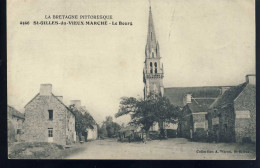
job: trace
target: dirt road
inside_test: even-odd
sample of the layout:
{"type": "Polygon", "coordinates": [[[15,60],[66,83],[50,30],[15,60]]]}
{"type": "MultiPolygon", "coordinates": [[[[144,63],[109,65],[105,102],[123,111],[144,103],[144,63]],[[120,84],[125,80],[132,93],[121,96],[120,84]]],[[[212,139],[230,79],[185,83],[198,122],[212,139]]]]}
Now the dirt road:
{"type": "Polygon", "coordinates": [[[82,147],[85,148],[82,152],[72,155],[64,159],[132,159],[136,160],[145,159],[173,160],[186,159],[210,159],[233,160],[239,159],[246,160],[255,158],[255,150],[253,145],[249,144],[244,145],[240,145],[233,143],[210,143],[190,142],[185,139],[179,138],[173,138],[175,139],[161,140],[163,141],[157,140],[149,141],[145,144],[141,142],[139,143],[124,143],[118,142],[114,139],[97,140],[83,144],[82,147]]]}

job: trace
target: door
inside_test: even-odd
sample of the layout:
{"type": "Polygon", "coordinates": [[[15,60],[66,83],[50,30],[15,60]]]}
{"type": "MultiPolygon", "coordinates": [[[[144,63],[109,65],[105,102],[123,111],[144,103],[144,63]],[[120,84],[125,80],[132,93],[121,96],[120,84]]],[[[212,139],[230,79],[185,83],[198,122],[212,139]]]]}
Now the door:
{"type": "Polygon", "coordinates": [[[53,128],[48,128],[48,142],[51,142],[49,143],[53,142],[53,128]]]}

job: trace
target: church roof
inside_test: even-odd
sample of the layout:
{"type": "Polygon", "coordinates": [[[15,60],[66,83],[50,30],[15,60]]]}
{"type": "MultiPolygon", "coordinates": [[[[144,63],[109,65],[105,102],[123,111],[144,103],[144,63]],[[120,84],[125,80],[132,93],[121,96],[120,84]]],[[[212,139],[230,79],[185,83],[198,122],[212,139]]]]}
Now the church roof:
{"type": "Polygon", "coordinates": [[[204,86],[200,87],[178,87],[164,88],[164,96],[168,98],[173,105],[181,106],[185,105],[183,103],[183,99],[186,94],[191,94],[193,98],[195,98],[198,103],[208,105],[214,102],[215,98],[216,98],[221,94],[221,90],[222,86],[204,86]]]}

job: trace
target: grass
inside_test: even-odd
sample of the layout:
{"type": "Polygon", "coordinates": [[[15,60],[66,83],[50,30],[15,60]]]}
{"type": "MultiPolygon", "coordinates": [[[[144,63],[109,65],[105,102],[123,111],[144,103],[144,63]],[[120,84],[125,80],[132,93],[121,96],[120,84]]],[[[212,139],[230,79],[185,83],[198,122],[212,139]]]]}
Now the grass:
{"type": "Polygon", "coordinates": [[[61,145],[53,143],[43,142],[22,142],[18,143],[15,143],[8,147],[8,158],[11,159],[62,159],[67,156],[73,153],[79,152],[84,149],[81,144],[75,144],[73,145],[69,148],[65,148],[61,145]]]}

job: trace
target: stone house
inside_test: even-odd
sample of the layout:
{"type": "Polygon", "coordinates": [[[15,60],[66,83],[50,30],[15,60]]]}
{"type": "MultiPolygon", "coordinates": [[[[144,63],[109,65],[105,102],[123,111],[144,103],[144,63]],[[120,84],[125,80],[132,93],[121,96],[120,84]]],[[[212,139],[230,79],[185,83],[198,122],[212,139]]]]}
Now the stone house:
{"type": "Polygon", "coordinates": [[[246,82],[231,88],[228,90],[221,96],[210,106],[209,121],[209,127],[210,133],[212,140],[222,142],[242,142],[249,141],[256,142],[256,92],[255,79],[255,75],[246,75],[246,82]]]}
{"type": "Polygon", "coordinates": [[[40,88],[40,92],[30,101],[26,104],[25,109],[25,120],[24,124],[25,130],[25,140],[29,142],[35,141],[38,142],[51,142],[63,145],[68,145],[76,140],[75,125],[75,116],[71,110],[62,102],[62,96],[55,96],[52,92],[52,84],[41,84],[40,88]]]}
{"type": "Polygon", "coordinates": [[[21,136],[23,133],[23,124],[25,119],[24,114],[20,112],[14,108],[8,105],[7,108],[8,126],[8,141],[19,141],[21,140],[21,136]]]}
{"type": "Polygon", "coordinates": [[[207,121],[208,108],[210,104],[216,99],[211,97],[206,97],[194,98],[191,94],[187,94],[184,99],[184,104],[186,104],[183,108],[181,112],[181,117],[179,118],[178,127],[178,131],[179,137],[183,137],[189,139],[203,141],[207,140],[208,132],[208,119],[207,121]]]}
{"type": "Polygon", "coordinates": [[[176,106],[179,106],[181,110],[181,117],[178,121],[177,134],[178,137],[184,137],[189,139],[193,139],[195,135],[195,139],[205,137],[207,134],[208,127],[207,118],[207,112],[208,112],[207,108],[216,100],[218,96],[222,94],[222,93],[231,86],[204,86],[202,87],[178,87],[164,88],[164,96],[168,98],[171,103],[176,106]],[[197,132],[196,134],[193,133],[197,132]]]}
{"type": "Polygon", "coordinates": [[[98,127],[96,122],[92,116],[86,108],[86,106],[82,106],[81,104],[81,100],[71,100],[70,103],[70,105],[73,105],[74,104],[77,109],[83,114],[87,114],[86,113],[93,119],[94,125],[92,125],[93,127],[93,129],[89,128],[86,129],[87,135],[87,140],[94,140],[98,138],[98,127]]]}

